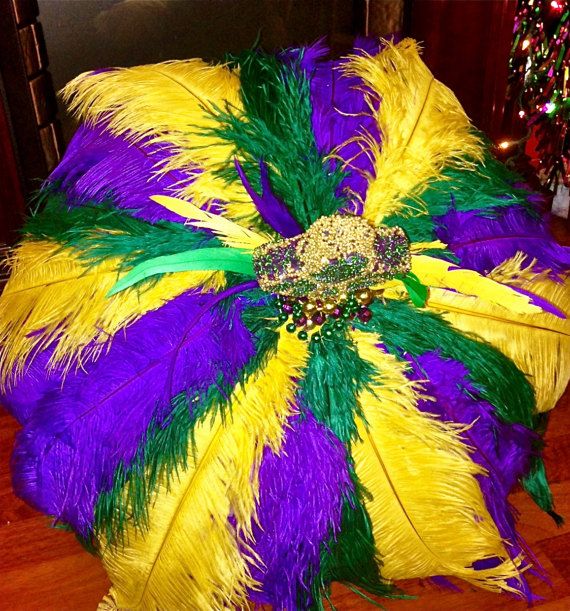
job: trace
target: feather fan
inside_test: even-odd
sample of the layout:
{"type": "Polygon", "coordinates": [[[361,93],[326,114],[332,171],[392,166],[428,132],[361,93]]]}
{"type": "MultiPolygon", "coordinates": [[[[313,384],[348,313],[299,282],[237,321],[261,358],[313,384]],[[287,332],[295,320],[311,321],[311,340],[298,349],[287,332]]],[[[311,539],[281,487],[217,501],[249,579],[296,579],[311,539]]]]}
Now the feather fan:
{"type": "Polygon", "coordinates": [[[270,55],[253,49],[213,66],[199,59],[94,71],[79,76],[63,90],[72,111],[85,122],[37,198],[38,208],[11,257],[11,277],[0,299],[0,395],[22,425],[13,455],[14,487],[21,498],[70,527],[101,556],[113,584],[100,609],[235,609],[270,603],[274,608],[324,611],[334,580],[365,596],[400,597],[391,580],[453,576],[495,592],[505,591],[534,600],[523,573],[537,570],[516,528],[507,496],[518,480],[558,523],[540,452],[546,411],[553,406],[570,377],[570,305],[567,250],[553,243],[533,195],[487,151],[454,95],[422,64],[415,41],[399,42],[361,41],[347,59],[327,60],[324,45],[270,55]],[[361,228],[368,241],[335,231],[344,224],[361,228]],[[330,227],[314,241],[311,227],[325,216],[330,227]],[[278,278],[284,294],[266,292],[264,278],[278,278]]]}

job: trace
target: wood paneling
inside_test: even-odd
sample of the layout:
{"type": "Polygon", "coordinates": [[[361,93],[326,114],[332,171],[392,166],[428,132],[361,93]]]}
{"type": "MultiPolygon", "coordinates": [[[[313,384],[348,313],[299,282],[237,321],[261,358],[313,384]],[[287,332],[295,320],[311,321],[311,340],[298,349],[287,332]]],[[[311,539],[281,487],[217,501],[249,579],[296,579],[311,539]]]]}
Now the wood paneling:
{"type": "Polygon", "coordinates": [[[507,83],[508,62],[516,4],[516,0],[411,0],[409,34],[421,42],[424,48],[423,59],[436,77],[452,89],[477,127],[481,129],[494,139],[500,137],[507,83]]]}

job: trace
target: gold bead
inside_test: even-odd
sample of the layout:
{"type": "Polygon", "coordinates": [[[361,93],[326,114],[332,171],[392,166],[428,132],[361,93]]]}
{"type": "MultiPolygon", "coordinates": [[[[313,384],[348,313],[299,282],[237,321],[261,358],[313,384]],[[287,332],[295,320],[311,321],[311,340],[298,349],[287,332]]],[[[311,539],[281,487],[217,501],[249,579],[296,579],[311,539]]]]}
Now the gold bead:
{"type": "Polygon", "coordinates": [[[303,311],[306,315],[310,315],[314,313],[317,309],[315,303],[311,302],[312,301],[308,301],[303,304],[303,311]]]}
{"type": "Polygon", "coordinates": [[[305,324],[305,328],[306,330],[310,330],[314,328],[316,325],[314,321],[310,318],[309,318],[305,324]]]}
{"type": "Polygon", "coordinates": [[[330,301],[326,301],[323,306],[323,310],[327,313],[329,313],[333,311],[335,309],[336,305],[336,304],[330,301]]]}
{"type": "Polygon", "coordinates": [[[344,302],[347,301],[348,297],[348,294],[345,292],[343,292],[339,294],[338,298],[340,302],[344,302]]]}
{"type": "Polygon", "coordinates": [[[362,305],[366,305],[370,304],[374,297],[373,292],[368,289],[364,289],[357,292],[355,296],[358,302],[362,305]]]}

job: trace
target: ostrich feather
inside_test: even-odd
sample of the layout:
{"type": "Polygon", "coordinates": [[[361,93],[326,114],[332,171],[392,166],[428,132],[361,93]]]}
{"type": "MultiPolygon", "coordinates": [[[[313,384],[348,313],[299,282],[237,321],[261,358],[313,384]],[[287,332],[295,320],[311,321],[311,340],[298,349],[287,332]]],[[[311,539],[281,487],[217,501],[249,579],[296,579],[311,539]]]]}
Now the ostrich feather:
{"type": "MultiPolygon", "coordinates": [[[[459,331],[481,338],[496,347],[514,362],[527,376],[534,389],[536,400],[536,409],[540,412],[552,409],[564,391],[570,377],[570,318],[563,319],[549,312],[534,314],[518,314],[496,305],[489,304],[473,297],[439,289],[433,289],[427,301],[428,308],[441,313],[459,331]]],[[[567,282],[558,283],[548,279],[539,279],[523,285],[531,294],[536,294],[551,302],[560,310],[570,317],[570,293],[567,282]]]]}
{"type": "Polygon", "coordinates": [[[21,425],[25,425],[34,413],[44,405],[45,399],[60,388],[64,375],[60,368],[48,368],[48,364],[52,354],[52,350],[48,349],[39,354],[24,366],[26,374],[8,386],[0,389],[0,403],[21,425]]]}
{"type": "MultiPolygon", "coordinates": [[[[411,216],[405,217],[397,213],[383,220],[388,226],[400,225],[406,232],[412,242],[434,239],[437,235],[443,239],[446,235],[445,230],[446,216],[453,210],[466,214],[464,218],[477,218],[484,217],[489,219],[503,216],[502,210],[509,207],[520,209],[521,213],[539,220],[531,195],[527,189],[515,185],[520,178],[493,157],[490,152],[484,150],[483,161],[476,163],[472,172],[452,166],[444,167],[441,178],[429,181],[421,194],[422,211],[411,216]]],[[[418,207],[413,195],[404,199],[406,205],[418,207]]]]}
{"type": "Polygon", "coordinates": [[[192,181],[198,172],[197,168],[174,170],[164,173],[157,173],[156,168],[161,166],[174,152],[171,146],[150,143],[150,137],[133,143],[126,134],[116,136],[108,132],[104,124],[81,125],[69,143],[63,158],[48,178],[43,188],[56,188],[66,194],[69,204],[75,206],[87,203],[108,201],[111,194],[116,206],[126,210],[135,217],[151,222],[164,221],[181,222],[180,217],[159,206],[148,198],[152,195],[161,194],[168,195],[192,181]]]}
{"type": "MultiPolygon", "coordinates": [[[[365,325],[359,322],[354,323],[357,328],[381,334],[383,344],[390,353],[399,356],[405,355],[418,356],[438,349],[443,356],[463,363],[469,371],[469,379],[481,398],[493,405],[502,420],[512,423],[519,423],[531,428],[533,424],[533,415],[535,407],[534,394],[529,381],[510,359],[497,349],[473,335],[467,335],[459,332],[439,315],[426,309],[418,309],[405,302],[394,300],[387,300],[382,304],[374,302],[369,306],[373,313],[372,319],[365,325]]],[[[432,289],[432,296],[435,293],[441,289],[432,289]]]]}
{"type": "MultiPolygon", "coordinates": [[[[502,423],[495,413],[492,405],[477,398],[477,392],[467,378],[468,370],[459,362],[442,358],[438,352],[434,351],[412,359],[407,359],[412,368],[406,374],[409,379],[420,382],[423,392],[429,397],[420,399],[417,408],[424,412],[435,415],[444,422],[452,422],[469,426],[462,434],[467,444],[473,449],[472,460],[483,467],[488,474],[476,476],[485,500],[486,506],[506,544],[505,548],[512,559],[518,557],[526,547],[516,530],[515,517],[508,501],[508,495],[519,480],[529,472],[538,436],[535,432],[521,425],[502,423]]],[[[532,598],[528,585],[523,577],[522,582],[524,592],[530,602],[532,598]]]]}
{"type": "Polygon", "coordinates": [[[383,561],[383,574],[388,578],[428,577],[434,575],[452,575],[484,588],[496,591],[506,590],[518,593],[520,588],[510,586],[507,580],[519,577],[520,558],[510,559],[497,528],[486,508],[476,477],[485,472],[471,460],[470,453],[462,438],[462,427],[442,422],[417,410],[418,395],[413,385],[406,379],[404,366],[376,346],[381,340],[378,336],[356,332],[353,337],[361,356],[375,367],[378,373],[371,388],[360,395],[365,420],[359,422],[359,431],[362,441],[353,447],[356,471],[372,498],[366,503],[373,522],[375,539],[383,561]],[[496,567],[479,570],[474,568],[473,563],[489,558],[500,559],[496,567]]]}
{"type": "Polygon", "coordinates": [[[294,412],[295,379],[300,373],[306,359],[306,345],[291,335],[282,332],[275,354],[261,371],[255,373],[231,396],[232,414],[231,422],[225,422],[221,414],[202,420],[194,427],[193,441],[188,450],[193,459],[187,469],[180,468],[178,477],[159,489],[155,502],[150,509],[149,530],[144,533],[128,531],[125,547],[101,547],[102,559],[113,583],[110,595],[119,608],[181,608],[202,609],[246,606],[247,588],[256,588],[247,565],[247,558],[252,558],[247,541],[252,534],[259,480],[259,469],[265,446],[276,452],[280,450],[288,417],[294,412]],[[235,521],[234,527],[228,519],[231,515],[235,521]],[[244,547],[240,552],[240,541],[244,547]]]}
{"type": "MultiPolygon", "coordinates": [[[[312,127],[318,149],[324,156],[340,164],[345,174],[337,189],[337,194],[345,197],[348,201],[347,209],[356,214],[362,214],[362,204],[365,198],[369,180],[374,176],[374,160],[368,152],[370,142],[380,143],[380,136],[374,114],[378,109],[377,102],[371,109],[368,100],[366,87],[362,78],[344,73],[343,67],[347,59],[313,62],[307,61],[308,57],[304,54],[300,64],[310,78],[312,113],[312,127]]],[[[376,54],[378,50],[378,43],[375,39],[372,44],[367,40],[364,44],[370,54],[376,54]]],[[[364,49],[360,50],[357,43],[354,48],[356,53],[366,52],[364,49]]]]}
{"type": "Polygon", "coordinates": [[[211,65],[196,59],[127,68],[118,68],[102,72],[88,72],[80,75],[66,85],[62,93],[71,111],[90,125],[104,122],[107,129],[115,136],[122,136],[132,143],[148,142],[169,148],[173,153],[155,166],[158,174],[190,170],[193,180],[181,183],[173,194],[193,201],[199,208],[216,200],[238,202],[246,205],[252,205],[241,183],[228,184],[214,173],[230,156],[233,148],[208,131],[217,124],[214,113],[219,109],[237,112],[241,107],[239,92],[240,85],[238,73],[224,65],[211,65]]]}
{"type": "Polygon", "coordinates": [[[0,355],[0,372],[4,384],[20,376],[28,359],[40,351],[54,345],[54,350],[49,366],[54,367],[60,364],[66,369],[98,356],[118,332],[147,312],[161,307],[165,302],[191,289],[216,290],[223,287],[224,277],[223,273],[201,272],[189,272],[165,277],[145,290],[130,290],[108,299],[107,294],[119,277],[121,259],[107,259],[95,266],[88,266],[71,249],[62,249],[58,243],[47,241],[24,242],[16,249],[12,262],[12,274],[0,298],[0,345],[6,346],[0,355]]]}
{"type": "Polygon", "coordinates": [[[63,247],[69,247],[87,264],[97,264],[109,258],[121,258],[120,269],[124,270],[150,258],[207,247],[215,247],[220,245],[219,240],[210,233],[186,227],[184,224],[167,221],[147,222],[130,215],[133,211],[116,208],[114,201],[96,202],[86,202],[77,207],[70,207],[70,203],[64,194],[49,189],[39,198],[42,211],[32,216],[27,220],[23,230],[26,241],[56,241],[63,247]]]}
{"type": "Polygon", "coordinates": [[[251,230],[222,216],[212,214],[195,206],[189,202],[168,196],[156,195],[150,198],[165,208],[187,219],[187,224],[197,228],[211,230],[227,246],[251,252],[256,248],[270,240],[268,236],[251,230]]]}
{"type": "Polygon", "coordinates": [[[532,214],[526,207],[518,205],[490,211],[489,215],[480,215],[472,211],[462,212],[452,209],[437,219],[438,225],[437,234],[459,258],[462,266],[474,269],[483,273],[488,273],[495,267],[520,252],[527,254],[530,259],[536,259],[537,270],[549,269],[559,273],[566,273],[570,267],[570,248],[558,245],[552,236],[545,218],[541,218],[537,213],[532,214]]]}
{"type": "Polygon", "coordinates": [[[109,488],[119,463],[128,466],[135,457],[140,443],[152,420],[163,424],[172,409],[172,401],[175,397],[186,406],[188,415],[196,397],[212,384],[232,384],[254,351],[250,334],[240,321],[241,309],[233,309],[226,314],[211,310],[212,295],[181,295],[155,311],[148,313],[116,337],[108,352],[73,375],[69,375],[61,386],[46,394],[18,437],[13,459],[15,488],[22,497],[56,519],[70,524],[85,537],[92,527],[95,502],[100,492],[109,488]]]}
{"type": "MultiPolygon", "coordinates": [[[[217,114],[218,126],[212,129],[212,133],[231,144],[240,165],[245,172],[251,185],[256,189],[261,185],[259,160],[267,164],[270,184],[275,195],[286,204],[290,212],[303,229],[307,229],[319,216],[335,213],[345,202],[336,196],[338,186],[343,177],[342,169],[332,167],[318,150],[311,126],[311,105],[309,80],[297,64],[290,66],[284,64],[274,57],[256,50],[247,52],[238,58],[240,67],[241,96],[243,104],[243,113],[224,112],[217,114]]],[[[225,208],[225,213],[234,220],[260,218],[252,203],[248,209],[230,202],[225,208]]],[[[223,174],[230,182],[242,184],[235,167],[228,166],[223,174]]]]}
{"type": "Polygon", "coordinates": [[[262,585],[261,591],[251,590],[250,599],[258,604],[270,604],[279,609],[298,609],[298,600],[309,591],[312,577],[320,563],[320,548],[331,537],[337,538],[340,529],[343,498],[354,492],[349,473],[346,448],[325,426],[317,422],[311,412],[302,415],[291,418],[280,453],[275,454],[269,448],[265,449],[259,475],[259,498],[253,530],[253,549],[260,562],[250,564],[252,577],[262,585]]]}
{"type": "Polygon", "coordinates": [[[377,142],[370,142],[370,153],[374,159],[374,177],[369,182],[363,215],[376,224],[381,223],[384,217],[397,213],[405,213],[414,208],[420,211],[419,197],[429,181],[441,178],[444,166],[454,166],[467,170],[474,169],[474,163],[483,159],[483,148],[479,137],[474,134],[469,121],[454,94],[434,77],[419,57],[417,44],[409,38],[396,45],[386,42],[386,48],[376,56],[354,55],[344,67],[346,75],[360,77],[371,90],[370,105],[374,107],[376,98],[382,98],[376,117],[382,140],[381,149],[377,142]],[[404,197],[417,200],[416,206],[403,203],[404,197]]]}

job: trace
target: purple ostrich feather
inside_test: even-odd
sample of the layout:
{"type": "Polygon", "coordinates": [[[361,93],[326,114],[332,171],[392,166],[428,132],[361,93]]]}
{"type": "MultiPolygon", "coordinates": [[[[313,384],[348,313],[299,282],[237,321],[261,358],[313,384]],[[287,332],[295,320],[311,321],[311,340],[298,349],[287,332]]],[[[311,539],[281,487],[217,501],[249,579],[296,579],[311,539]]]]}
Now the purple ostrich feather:
{"type": "Polygon", "coordinates": [[[257,511],[258,522],[254,526],[254,548],[262,563],[251,566],[252,576],[262,584],[262,591],[250,591],[251,600],[259,604],[271,604],[280,609],[297,609],[297,594],[300,589],[310,594],[309,574],[317,571],[320,563],[321,544],[340,529],[343,498],[352,492],[352,484],[348,470],[346,449],[328,428],[317,422],[313,415],[309,414],[291,418],[283,446],[278,455],[266,448],[260,470],[260,493],[257,511]]]}

